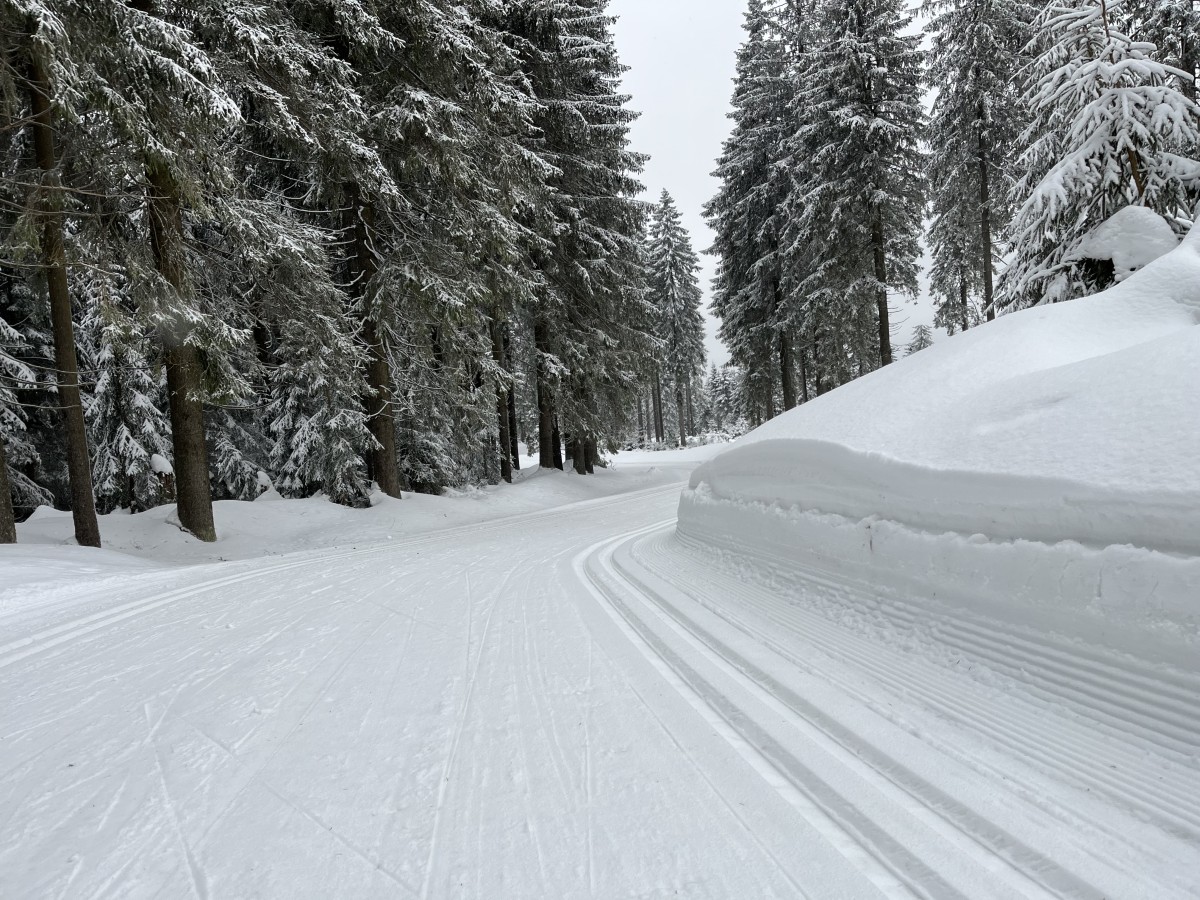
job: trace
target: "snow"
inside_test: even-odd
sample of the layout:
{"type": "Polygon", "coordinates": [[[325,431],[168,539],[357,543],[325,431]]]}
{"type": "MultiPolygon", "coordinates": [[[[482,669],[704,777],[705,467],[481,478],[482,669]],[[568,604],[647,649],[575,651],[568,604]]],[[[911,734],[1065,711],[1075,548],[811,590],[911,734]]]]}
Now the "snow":
{"type": "Polygon", "coordinates": [[[1134,272],[1175,249],[1179,242],[1170,224],[1154,211],[1143,206],[1131,205],[1121,209],[1086,235],[1068,257],[1068,261],[1082,259],[1112,260],[1116,282],[1122,282],[1134,272]]]}
{"type": "Polygon", "coordinates": [[[153,453],[150,458],[150,465],[151,469],[155,474],[162,475],[173,475],[174,471],[172,465],[165,457],[157,453],[153,453]]]}
{"type": "Polygon", "coordinates": [[[1193,637],[1200,622],[1200,418],[1194,414],[1200,368],[1200,233],[1199,227],[1178,248],[1106,292],[1089,298],[1019,312],[955,337],[832,392],[766,424],[696,471],[681,507],[681,530],[694,539],[728,543],[732,522],[738,522],[740,543],[786,552],[797,541],[818,541],[820,552],[919,580],[933,572],[940,587],[973,596],[989,593],[997,603],[1060,608],[1065,615],[1087,613],[1193,637]]]}
{"type": "Polygon", "coordinates": [[[217,504],[218,543],[206,546],[169,524],[172,508],[102,518],[103,551],[73,545],[70,515],[39,509],[0,559],[0,897],[697,898],[1188,898],[1200,895],[1200,655],[1196,651],[1197,557],[1190,552],[1195,456],[1175,457],[1196,429],[1182,388],[1197,383],[1184,338],[1197,330],[1200,260],[1190,243],[1098,298],[1012,316],[931,348],[784,416],[734,444],[619,453],[593,477],[525,468],[514,485],[397,500],[376,495],[369,510],[342,509],[321,498],[217,504]],[[1124,457],[1124,441],[1142,442],[1144,471],[1124,457]],[[1030,525],[1041,537],[998,538],[1030,525]],[[1139,540],[1107,545],[1105,535],[1130,533],[1139,540]]]}

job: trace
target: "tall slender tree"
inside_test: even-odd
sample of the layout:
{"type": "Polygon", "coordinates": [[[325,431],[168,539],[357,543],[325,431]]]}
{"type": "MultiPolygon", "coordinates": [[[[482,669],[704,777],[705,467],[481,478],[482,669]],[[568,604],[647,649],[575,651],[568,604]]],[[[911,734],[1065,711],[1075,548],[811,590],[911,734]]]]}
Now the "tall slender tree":
{"type": "Polygon", "coordinates": [[[1008,194],[1016,177],[1013,165],[1018,134],[1024,125],[1017,78],[1025,62],[1022,52],[1028,41],[1033,10],[1025,0],[929,0],[923,8],[932,42],[925,84],[935,95],[928,131],[929,154],[930,247],[933,259],[931,283],[938,309],[938,323],[951,332],[968,329],[979,306],[989,320],[995,317],[994,293],[995,238],[1006,229],[1010,213],[1008,194]]]}
{"type": "Polygon", "coordinates": [[[869,332],[876,336],[874,361],[859,356],[860,367],[890,364],[892,358],[889,289],[916,293],[916,268],[924,207],[922,139],[925,119],[922,101],[919,37],[906,33],[912,18],[901,0],[832,0],[819,8],[817,37],[805,53],[795,107],[800,124],[791,148],[799,167],[790,245],[804,244],[816,262],[798,288],[810,303],[834,311],[833,319],[864,349],[869,332]]]}
{"type": "Polygon", "coordinates": [[[685,394],[692,379],[703,371],[705,360],[703,318],[700,309],[702,294],[698,279],[699,263],[670,192],[664,190],[652,217],[650,232],[648,285],[651,299],[657,311],[659,337],[662,343],[662,369],[669,374],[674,390],[678,423],[679,446],[686,446],[689,432],[685,394]]]}

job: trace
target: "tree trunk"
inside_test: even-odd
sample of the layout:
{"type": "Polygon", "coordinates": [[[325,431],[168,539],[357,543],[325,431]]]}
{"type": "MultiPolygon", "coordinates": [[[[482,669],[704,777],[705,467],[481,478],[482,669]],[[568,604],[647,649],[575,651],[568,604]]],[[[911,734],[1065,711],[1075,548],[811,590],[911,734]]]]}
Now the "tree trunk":
{"type": "Polygon", "coordinates": [[[562,440],[557,417],[553,419],[552,432],[553,467],[561,472],[565,469],[563,455],[562,440]]]}
{"type": "Polygon", "coordinates": [[[679,433],[678,437],[680,448],[686,448],[687,444],[686,413],[686,407],[683,389],[677,379],[675,392],[676,398],[679,433]]]}
{"type": "MultiPolygon", "coordinates": [[[[496,406],[498,429],[498,444],[497,449],[501,479],[507,483],[512,483],[512,465],[507,396],[509,391],[497,381],[496,390],[496,406]]],[[[505,365],[500,323],[494,319],[491,323],[491,332],[493,361],[498,369],[504,369],[505,365]]]]}
{"type": "Polygon", "coordinates": [[[511,346],[511,331],[509,323],[505,322],[502,329],[502,335],[504,362],[504,367],[510,376],[510,382],[506,395],[509,441],[509,451],[512,470],[517,471],[521,470],[518,427],[515,394],[515,380],[511,380],[513,373],[511,346]]]}
{"type": "Polygon", "coordinates": [[[826,381],[824,377],[824,370],[821,361],[819,340],[814,328],[811,349],[813,359],[814,377],[814,385],[817,396],[820,396],[827,391],[826,381]]]}
{"type": "Polygon", "coordinates": [[[961,329],[964,333],[969,327],[968,287],[965,272],[960,275],[960,303],[961,329]]]}
{"type": "Polygon", "coordinates": [[[363,198],[357,185],[350,185],[352,224],[351,225],[356,297],[360,304],[362,319],[362,339],[368,351],[365,375],[370,392],[365,401],[369,427],[375,445],[368,453],[367,463],[372,478],[386,495],[398,499],[402,497],[396,441],[396,431],[389,355],[385,331],[381,328],[377,311],[373,309],[369,294],[370,285],[378,270],[378,261],[374,246],[375,220],[373,204],[363,198]]]}
{"type": "Polygon", "coordinates": [[[570,452],[573,464],[574,470],[576,474],[583,475],[587,474],[587,456],[585,448],[585,443],[583,439],[576,438],[571,440],[570,445],[570,452]]]}
{"type": "Polygon", "coordinates": [[[690,378],[686,385],[685,394],[687,413],[688,436],[692,436],[696,434],[696,429],[694,408],[692,380],[690,378]]]}
{"type": "Polygon", "coordinates": [[[805,352],[800,352],[799,367],[799,373],[802,396],[802,403],[808,403],[810,399],[808,380],[808,373],[805,352]]]}
{"type": "MultiPolygon", "coordinates": [[[[200,398],[203,385],[203,366],[198,349],[187,343],[184,323],[177,323],[178,330],[165,331],[162,336],[172,434],[177,508],[180,525],[200,540],[210,542],[216,540],[205,435],[203,402],[200,398]]],[[[157,166],[146,171],[150,187],[149,218],[152,242],[157,268],[167,282],[179,293],[184,291],[184,258],[182,213],[177,188],[169,173],[157,166]]]]}
{"type": "Polygon", "coordinates": [[[645,441],[645,426],[646,422],[644,413],[643,398],[640,391],[636,398],[638,427],[638,439],[639,445],[644,445],[645,441]]]}
{"type": "Polygon", "coordinates": [[[11,543],[16,543],[17,537],[14,510],[12,503],[11,488],[8,471],[5,442],[2,436],[0,436],[0,544],[11,543]]]}
{"type": "Polygon", "coordinates": [[[889,365],[893,360],[890,336],[890,327],[887,292],[886,248],[881,210],[875,209],[872,228],[875,276],[878,283],[877,294],[877,308],[879,339],[880,366],[889,365]]]}
{"type": "Polygon", "coordinates": [[[656,443],[661,445],[665,440],[665,428],[663,414],[661,391],[661,381],[659,373],[655,370],[652,381],[652,394],[654,425],[655,429],[656,443]]]}
{"type": "Polygon", "coordinates": [[[544,357],[548,340],[546,326],[540,322],[535,325],[535,351],[537,355],[536,372],[536,386],[539,415],[538,434],[539,467],[546,469],[555,468],[554,457],[554,407],[552,390],[545,366],[544,357]]]}
{"type": "Polygon", "coordinates": [[[769,421],[775,417],[774,392],[774,386],[772,374],[773,367],[769,363],[769,356],[768,362],[764,371],[765,381],[765,421],[769,421]]]}
{"type": "Polygon", "coordinates": [[[583,444],[583,449],[586,462],[586,473],[590,475],[594,473],[598,455],[598,451],[597,444],[594,438],[589,437],[583,444]]]}
{"type": "Polygon", "coordinates": [[[49,79],[39,55],[33,51],[29,89],[33,114],[33,134],[36,159],[43,174],[42,221],[42,257],[48,288],[57,375],[57,394],[64,427],[74,532],[78,545],[100,548],[101,542],[95,506],[86,429],[81,397],[63,238],[62,204],[62,185],[57,169],[49,79]]]}
{"type": "Polygon", "coordinates": [[[779,345],[778,349],[783,403],[784,411],[788,411],[795,407],[796,403],[792,364],[792,351],[789,338],[784,330],[779,333],[779,345]]]}
{"type": "MultiPolygon", "coordinates": [[[[987,322],[995,320],[993,265],[993,246],[991,228],[990,189],[989,179],[990,157],[990,137],[986,125],[981,128],[979,136],[980,213],[981,245],[981,259],[983,279],[983,305],[987,322]]],[[[980,122],[984,121],[984,110],[981,105],[979,110],[980,122]]],[[[964,331],[966,329],[964,309],[964,331]]]]}

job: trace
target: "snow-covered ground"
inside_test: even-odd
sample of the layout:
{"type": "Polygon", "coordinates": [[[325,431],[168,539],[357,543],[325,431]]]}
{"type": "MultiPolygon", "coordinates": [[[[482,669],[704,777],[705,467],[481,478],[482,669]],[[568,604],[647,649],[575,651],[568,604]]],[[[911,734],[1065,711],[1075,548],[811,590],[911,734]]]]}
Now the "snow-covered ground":
{"type": "Polygon", "coordinates": [[[1200,283],[1199,227],[1182,245],[1101,295],[1006,316],[873,373],[765,425],[695,473],[681,509],[681,530],[692,538],[778,557],[795,555],[848,562],[897,582],[1020,618],[1024,623],[1108,642],[1116,648],[1138,652],[1142,633],[1154,635],[1145,652],[1160,653],[1162,638],[1184,655],[1196,652],[1200,609],[1200,283]]]}
{"type": "Polygon", "coordinates": [[[104,520],[105,552],[70,546],[68,518],[45,512],[20,528],[21,545],[0,549],[0,897],[843,898],[1188,898],[1200,896],[1200,543],[1200,431],[1193,401],[1200,382],[1200,253],[1188,244],[1098,298],[1015,315],[931,348],[782,417],[731,447],[623,454],[594,477],[529,471],[512,486],[343,511],[320,500],[219,505],[217,545],[200,546],[169,525],[169,509],[104,520]]]}

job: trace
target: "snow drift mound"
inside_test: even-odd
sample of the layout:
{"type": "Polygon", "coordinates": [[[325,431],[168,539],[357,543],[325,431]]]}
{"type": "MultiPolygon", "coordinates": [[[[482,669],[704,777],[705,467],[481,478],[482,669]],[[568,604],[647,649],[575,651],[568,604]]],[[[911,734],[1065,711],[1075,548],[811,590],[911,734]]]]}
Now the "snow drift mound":
{"type": "Polygon", "coordinates": [[[977,584],[985,568],[979,551],[947,556],[947,542],[959,537],[960,549],[993,545],[995,588],[1012,592],[1012,566],[1027,572],[1036,557],[1045,584],[1027,585],[1031,598],[1043,603],[1051,581],[1063,585],[1050,592],[1126,603],[1131,596],[1189,619],[1200,605],[1200,457],[1200,301],[1200,224],[1180,245],[1114,287],[1092,297],[1008,315],[899,361],[773,420],[695,471],[680,506],[681,536],[788,556],[804,552],[904,570],[919,577],[953,570],[977,584]],[[882,532],[907,535],[895,561],[880,560],[882,532]],[[834,541],[831,525],[856,531],[834,541]],[[1062,557],[1044,572],[1049,550],[1062,557]],[[1130,582],[1123,587],[1111,584],[1114,573],[1130,582]],[[994,548],[1007,542],[1002,565],[994,548]],[[1063,566],[1074,572],[1070,582],[1062,582],[1063,566]]]}

